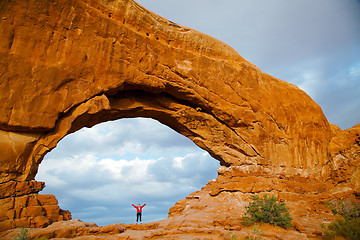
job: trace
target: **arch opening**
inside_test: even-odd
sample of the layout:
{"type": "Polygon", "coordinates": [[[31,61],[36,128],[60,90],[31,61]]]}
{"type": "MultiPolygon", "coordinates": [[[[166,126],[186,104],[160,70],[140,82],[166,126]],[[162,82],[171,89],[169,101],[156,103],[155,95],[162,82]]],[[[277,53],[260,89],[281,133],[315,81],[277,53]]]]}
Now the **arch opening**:
{"type": "MultiPolygon", "coordinates": [[[[199,103],[195,105],[186,99],[192,96],[174,95],[168,93],[139,89],[129,85],[125,85],[120,88],[113,89],[98,95],[93,96],[81,103],[75,104],[59,115],[54,127],[50,132],[42,133],[29,146],[30,150],[25,152],[22,156],[25,167],[21,169],[21,173],[16,180],[22,181],[32,188],[31,193],[37,193],[43,189],[44,182],[34,181],[38,168],[46,154],[56,147],[61,139],[85,127],[91,127],[101,123],[119,119],[144,117],[153,119],[169,127],[181,135],[185,136],[215,159],[219,161],[222,166],[238,165],[242,162],[255,162],[262,159],[249,143],[225,122],[218,118],[209,105],[199,103]]],[[[56,215],[49,214],[51,210],[27,216],[22,220],[31,222],[25,224],[36,226],[44,226],[52,222],[69,218],[69,213],[60,209],[52,199],[50,208],[56,208],[56,215]],[[36,222],[35,218],[39,216],[40,221],[36,222]],[[38,215],[42,214],[45,218],[38,215]]],[[[46,209],[47,200],[41,199],[39,208],[46,209]]],[[[18,194],[28,194],[27,187],[18,194]]]]}
{"type": "Polygon", "coordinates": [[[42,136],[35,144],[28,160],[27,167],[23,176],[26,180],[30,180],[34,179],[39,165],[46,154],[53,149],[62,138],[84,127],[91,127],[100,123],[123,118],[131,118],[140,117],[151,118],[156,120],[188,138],[194,142],[197,146],[206,151],[214,158],[218,160],[222,166],[237,165],[243,161],[258,161],[259,155],[252,145],[247,142],[230,127],[212,114],[205,110],[206,106],[195,106],[184,100],[175,98],[168,94],[164,93],[158,93],[156,94],[138,90],[115,91],[115,93],[109,93],[96,96],[72,108],[60,116],[53,131],[42,136]],[[239,159],[239,153],[243,154],[239,159]]]}
{"type": "Polygon", "coordinates": [[[208,153],[197,146],[189,139],[155,120],[147,118],[128,118],[99,124],[91,128],[83,128],[61,140],[56,148],[47,154],[40,166],[36,180],[45,181],[47,186],[42,193],[48,193],[56,196],[62,209],[69,209],[73,216],[87,222],[94,222],[100,225],[106,225],[117,222],[126,223],[133,223],[135,219],[135,211],[130,203],[134,204],[147,202],[148,204],[144,211],[143,221],[150,222],[167,218],[168,210],[178,201],[204,186],[210,180],[217,177],[217,169],[219,162],[212,158],[208,153]]]}

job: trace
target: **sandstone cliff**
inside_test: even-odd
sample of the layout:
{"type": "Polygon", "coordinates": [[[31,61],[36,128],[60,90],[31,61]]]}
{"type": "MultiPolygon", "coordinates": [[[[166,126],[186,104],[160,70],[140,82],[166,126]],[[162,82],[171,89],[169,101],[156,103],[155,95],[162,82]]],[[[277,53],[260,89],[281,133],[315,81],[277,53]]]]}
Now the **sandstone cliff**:
{"type": "MultiPolygon", "coordinates": [[[[342,131],[329,124],[319,106],[305,93],[295,86],[264,73],[243,58],[229,46],[207,35],[171,22],[145,9],[131,0],[29,0],[6,0],[0,2],[0,148],[0,231],[21,225],[32,226],[44,226],[54,221],[70,218],[70,214],[53,206],[55,213],[48,211],[46,205],[57,206],[54,199],[44,202],[38,193],[44,185],[34,181],[38,167],[46,153],[53,149],[64,136],[86,126],[91,126],[105,121],[128,117],[147,117],[156,119],[189,138],[219,161],[229,174],[220,174],[216,182],[206,186],[206,198],[215,199],[226,192],[232,198],[238,198],[235,193],[256,193],[275,191],[285,200],[293,201],[296,194],[305,194],[303,201],[310,206],[313,202],[309,198],[317,196],[319,205],[329,198],[353,195],[359,192],[359,125],[349,130],[342,131]],[[252,187],[244,188],[244,182],[252,187]],[[311,186],[315,180],[319,185],[311,186]],[[22,206],[22,199],[27,199],[22,206]],[[21,210],[36,207],[31,210],[21,210]]],[[[189,203],[179,203],[170,212],[170,216],[187,214],[181,209],[189,203]]]]}

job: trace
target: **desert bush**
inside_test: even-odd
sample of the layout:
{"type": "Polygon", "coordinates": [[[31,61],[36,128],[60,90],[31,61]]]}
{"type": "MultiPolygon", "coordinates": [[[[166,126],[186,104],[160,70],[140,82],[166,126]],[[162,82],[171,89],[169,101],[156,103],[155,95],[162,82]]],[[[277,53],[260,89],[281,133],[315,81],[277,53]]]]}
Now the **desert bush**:
{"type": "Polygon", "coordinates": [[[238,238],[236,234],[235,234],[230,231],[229,232],[229,236],[230,236],[232,240],[238,240],[238,238]]]}
{"type": "Polygon", "coordinates": [[[330,208],[334,215],[339,215],[339,218],[335,219],[335,221],[331,223],[326,225],[322,225],[324,233],[325,239],[329,240],[333,240],[337,237],[342,237],[348,240],[356,240],[360,239],[360,202],[358,203],[352,200],[347,200],[345,201],[336,201],[328,202],[327,205],[330,208]]]}
{"type": "Polygon", "coordinates": [[[323,225],[322,227],[324,231],[324,235],[325,239],[330,240],[336,239],[338,237],[342,237],[346,239],[347,240],[359,240],[360,238],[360,220],[356,220],[354,221],[343,218],[336,218],[335,221],[325,226],[323,225]]]}
{"type": "Polygon", "coordinates": [[[28,240],[29,238],[29,234],[28,229],[21,227],[19,232],[18,233],[14,238],[14,240],[28,240]]]}
{"type": "Polygon", "coordinates": [[[336,201],[336,200],[329,202],[326,203],[327,207],[330,208],[334,215],[338,214],[346,219],[354,220],[359,219],[360,219],[360,202],[358,203],[357,203],[353,200],[346,199],[348,200],[344,200],[336,201]]]}
{"type": "MultiPolygon", "coordinates": [[[[262,230],[260,226],[255,225],[252,229],[253,229],[253,233],[249,233],[247,237],[239,239],[242,240],[259,240],[263,239],[262,232],[262,230]]],[[[233,233],[230,230],[229,234],[232,240],[238,240],[238,239],[237,235],[233,233]]]]}
{"type": "Polygon", "coordinates": [[[247,238],[244,239],[248,240],[259,240],[263,239],[262,232],[262,230],[260,226],[256,226],[256,224],[253,228],[253,232],[252,234],[248,234],[247,238]]]}
{"type": "Polygon", "coordinates": [[[30,239],[30,235],[28,229],[24,228],[25,227],[20,227],[20,229],[16,236],[15,235],[14,240],[50,240],[46,238],[40,238],[30,239]]]}
{"type": "Polygon", "coordinates": [[[288,210],[285,206],[285,202],[278,202],[275,196],[268,197],[266,194],[262,199],[258,196],[255,195],[251,196],[253,201],[249,203],[249,205],[245,207],[246,211],[242,219],[244,225],[252,225],[257,222],[262,223],[268,223],[276,226],[280,226],[285,228],[287,227],[291,227],[291,223],[292,219],[289,214],[288,210]]]}

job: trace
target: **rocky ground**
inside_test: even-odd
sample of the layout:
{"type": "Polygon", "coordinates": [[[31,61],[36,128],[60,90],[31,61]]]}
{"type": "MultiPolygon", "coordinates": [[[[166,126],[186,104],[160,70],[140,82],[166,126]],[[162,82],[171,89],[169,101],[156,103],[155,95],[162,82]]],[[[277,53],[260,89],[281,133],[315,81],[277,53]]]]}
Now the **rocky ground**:
{"type": "MultiPolygon", "coordinates": [[[[42,229],[36,228],[29,230],[30,238],[45,238],[57,240],[64,239],[75,239],[79,240],[100,239],[118,240],[125,239],[133,240],[142,239],[164,239],[168,240],[173,239],[211,239],[215,240],[226,239],[233,239],[232,236],[237,236],[238,239],[256,235],[253,227],[245,227],[240,225],[235,228],[236,230],[221,227],[207,226],[203,226],[194,222],[190,222],[180,227],[175,226],[171,224],[171,219],[168,219],[156,222],[136,225],[137,224],[113,224],[99,228],[95,223],[86,223],[76,219],[75,220],[63,221],[54,223],[46,228],[42,229]]],[[[315,231],[310,235],[300,232],[294,228],[290,229],[285,229],[280,227],[276,227],[266,224],[264,224],[258,227],[264,239],[323,239],[321,231],[315,231]]],[[[0,238],[4,240],[12,240],[21,229],[17,228],[0,233],[0,238]]]]}

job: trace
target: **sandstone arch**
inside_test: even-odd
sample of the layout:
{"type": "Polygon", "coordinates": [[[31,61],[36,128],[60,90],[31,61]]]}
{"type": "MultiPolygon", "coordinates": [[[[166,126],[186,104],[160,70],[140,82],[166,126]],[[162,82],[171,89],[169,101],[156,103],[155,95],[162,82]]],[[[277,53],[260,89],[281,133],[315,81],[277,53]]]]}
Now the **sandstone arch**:
{"type": "MultiPolygon", "coordinates": [[[[0,67],[1,71],[0,94],[0,147],[3,154],[0,160],[0,182],[2,190],[0,198],[10,199],[38,192],[44,185],[32,181],[42,158],[62,137],[84,126],[90,126],[104,121],[127,117],[143,116],[156,119],[191,139],[225,166],[247,166],[257,172],[279,176],[293,177],[298,176],[317,179],[321,178],[321,172],[329,161],[328,150],[333,133],[320,107],[305,93],[295,86],[261,72],[257,67],[245,60],[230,47],[211,37],[191,29],[175,24],[148,11],[131,0],[112,1],[108,0],[46,0],[36,1],[8,0],[0,2],[0,67]]],[[[4,228],[16,225],[10,216],[2,219],[11,222],[4,228]]]]}
{"type": "MultiPolygon", "coordinates": [[[[195,111],[189,115],[209,117],[217,132],[225,131],[229,138],[220,137],[222,146],[212,146],[208,143],[217,139],[217,135],[203,137],[203,143],[186,133],[181,133],[191,138],[226,165],[261,163],[277,166],[282,165],[298,168],[306,168],[324,164],[326,154],[326,145],[330,140],[330,128],[320,108],[303,92],[294,86],[265,74],[237,54],[234,50],[217,40],[198,32],[172,23],[147,11],[132,1],[46,1],[34,2],[13,1],[2,3],[2,26],[3,32],[2,51],[2,84],[1,101],[3,110],[0,116],[1,129],[4,133],[15,132],[34,145],[37,140],[53,133],[59,123],[68,115],[83,104],[88,104],[101,96],[102,101],[109,101],[107,108],[111,109],[116,97],[122,97],[132,91],[146,93],[152,96],[162,95],[165,103],[169,98],[195,111]]],[[[29,169],[37,168],[26,162],[37,162],[36,158],[41,158],[41,154],[26,151],[15,158],[24,165],[4,179],[14,179],[25,180],[34,175],[29,169]]],[[[50,147],[44,145],[44,149],[37,152],[44,152],[50,147]]],[[[174,124],[170,120],[167,125],[174,124]]]]}

